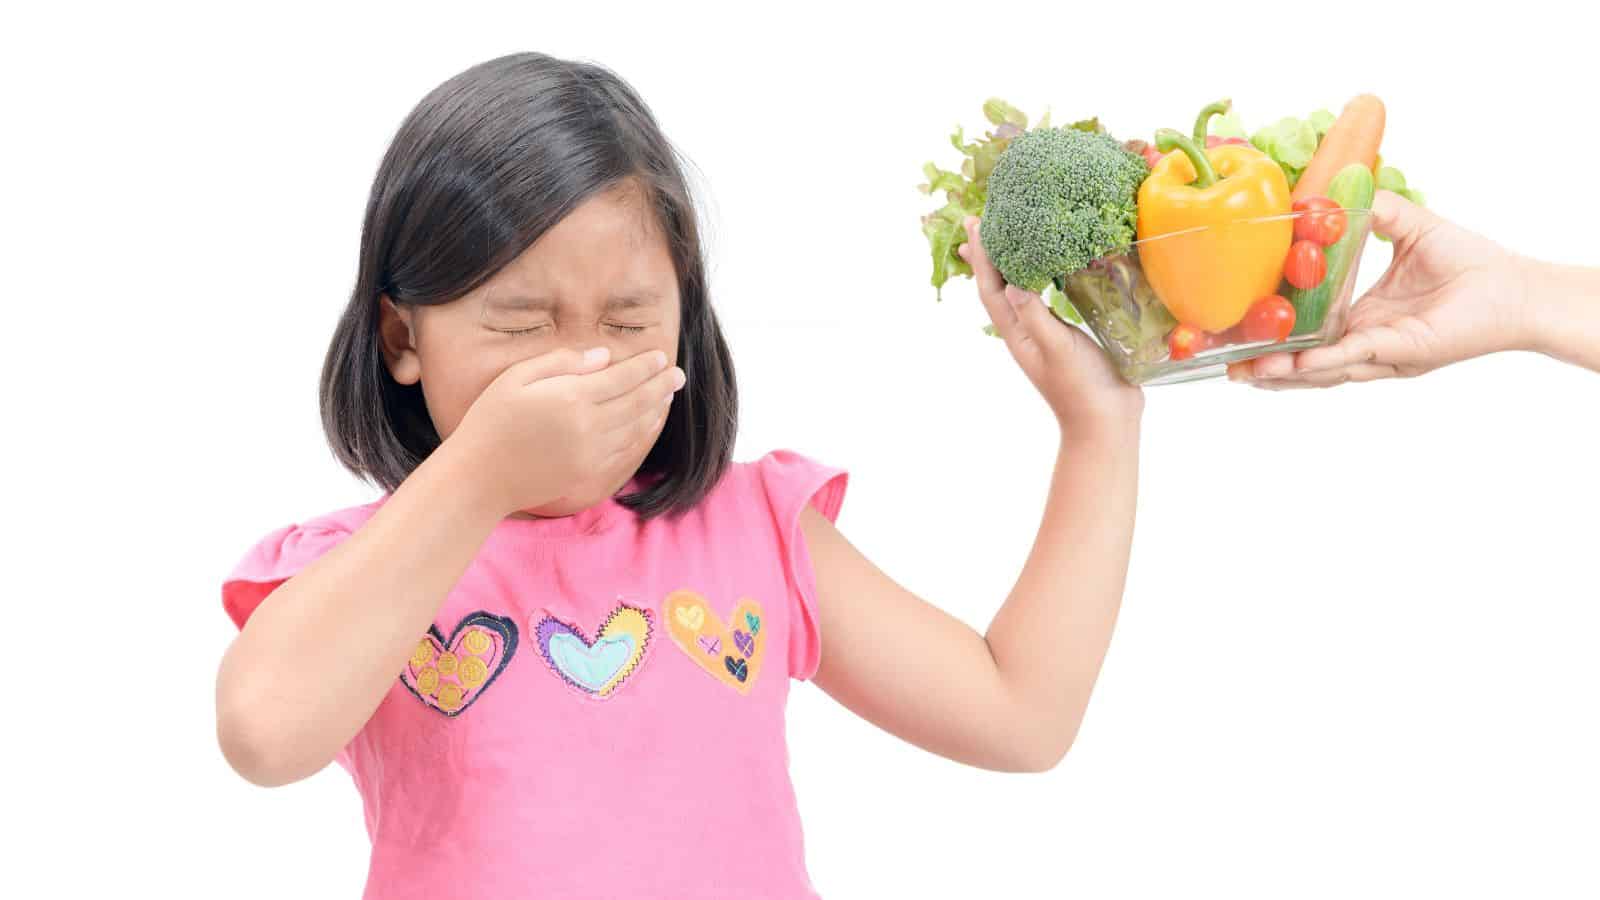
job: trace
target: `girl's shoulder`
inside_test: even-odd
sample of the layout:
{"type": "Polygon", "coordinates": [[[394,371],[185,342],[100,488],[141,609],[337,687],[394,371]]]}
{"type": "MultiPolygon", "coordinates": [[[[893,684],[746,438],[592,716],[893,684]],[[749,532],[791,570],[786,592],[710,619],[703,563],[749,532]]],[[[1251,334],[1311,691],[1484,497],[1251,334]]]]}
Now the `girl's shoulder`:
{"type": "Polygon", "coordinates": [[[360,528],[387,499],[387,494],[368,503],[342,508],[274,527],[255,541],[234,564],[222,583],[222,603],[230,618],[241,628],[251,613],[271,591],[360,528]]]}
{"type": "Polygon", "coordinates": [[[791,676],[803,680],[813,677],[820,658],[820,618],[817,611],[815,576],[800,519],[809,504],[830,522],[837,520],[849,479],[847,471],[789,449],[778,449],[749,462],[735,462],[703,505],[706,533],[718,548],[737,548],[738,560],[720,559],[722,566],[732,566],[737,575],[755,578],[764,571],[782,573],[770,596],[784,596],[788,637],[787,654],[791,676]]]}
{"type": "Polygon", "coordinates": [[[709,506],[732,505],[764,507],[772,512],[779,522],[793,522],[808,501],[831,520],[837,517],[849,479],[847,470],[789,449],[775,449],[753,460],[733,462],[705,501],[709,506]]]}

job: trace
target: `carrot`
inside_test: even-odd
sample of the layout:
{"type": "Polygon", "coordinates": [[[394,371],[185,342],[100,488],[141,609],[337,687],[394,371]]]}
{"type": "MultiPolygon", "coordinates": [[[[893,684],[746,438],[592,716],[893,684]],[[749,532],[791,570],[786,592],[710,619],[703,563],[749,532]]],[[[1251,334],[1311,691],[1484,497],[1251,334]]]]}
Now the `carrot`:
{"type": "Polygon", "coordinates": [[[1385,109],[1381,100],[1374,95],[1364,94],[1350,100],[1322,140],[1292,192],[1293,201],[1298,201],[1307,197],[1324,195],[1334,176],[1347,165],[1359,162],[1371,170],[1376,164],[1385,124],[1385,109]]]}

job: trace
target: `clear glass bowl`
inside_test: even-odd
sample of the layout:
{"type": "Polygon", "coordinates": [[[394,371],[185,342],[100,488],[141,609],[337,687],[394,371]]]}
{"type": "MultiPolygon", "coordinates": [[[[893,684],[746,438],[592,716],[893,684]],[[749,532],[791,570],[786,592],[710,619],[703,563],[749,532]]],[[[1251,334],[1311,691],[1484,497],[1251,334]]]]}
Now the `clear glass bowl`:
{"type": "Polygon", "coordinates": [[[1277,264],[1276,287],[1261,293],[1282,295],[1297,307],[1295,330],[1283,341],[1245,339],[1242,324],[1205,334],[1205,346],[1186,358],[1173,359],[1168,337],[1180,323],[1161,296],[1158,286],[1172,294],[1183,292],[1188,298],[1168,297],[1175,308],[1194,307],[1193,292],[1222,291],[1205,297],[1231,309],[1254,302],[1254,288],[1246,292],[1219,286],[1232,278],[1225,264],[1226,256],[1252,244],[1269,244],[1299,217],[1318,213],[1310,212],[1243,220],[1171,233],[1135,242],[1127,253],[1097,260],[1086,268],[1058,280],[1058,284],[1124,378],[1136,385],[1172,384],[1223,376],[1228,364],[1276,352],[1297,351],[1334,342],[1344,335],[1360,260],[1370,233],[1370,210],[1339,210],[1345,221],[1343,236],[1323,252],[1331,263],[1339,253],[1348,261],[1331,265],[1317,289],[1326,313],[1316,322],[1318,301],[1294,290],[1283,278],[1282,261],[1277,264]],[[1196,269],[1192,274],[1183,272],[1184,262],[1196,269]]]}

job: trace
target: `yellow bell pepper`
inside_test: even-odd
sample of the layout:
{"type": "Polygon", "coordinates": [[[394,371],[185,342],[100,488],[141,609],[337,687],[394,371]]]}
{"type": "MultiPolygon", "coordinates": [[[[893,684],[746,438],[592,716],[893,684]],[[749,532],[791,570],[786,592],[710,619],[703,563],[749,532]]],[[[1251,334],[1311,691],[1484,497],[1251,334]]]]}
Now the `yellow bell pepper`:
{"type": "Polygon", "coordinates": [[[1276,293],[1293,236],[1291,192],[1285,174],[1275,161],[1251,145],[1223,144],[1204,152],[1193,140],[1173,129],[1157,131],[1157,149],[1164,153],[1138,191],[1137,237],[1142,243],[1158,236],[1197,229],[1188,234],[1138,244],[1139,263],[1152,289],[1179,322],[1211,333],[1222,332],[1239,323],[1256,299],[1276,293]],[[1244,221],[1274,216],[1285,217],[1269,221],[1244,221]]]}

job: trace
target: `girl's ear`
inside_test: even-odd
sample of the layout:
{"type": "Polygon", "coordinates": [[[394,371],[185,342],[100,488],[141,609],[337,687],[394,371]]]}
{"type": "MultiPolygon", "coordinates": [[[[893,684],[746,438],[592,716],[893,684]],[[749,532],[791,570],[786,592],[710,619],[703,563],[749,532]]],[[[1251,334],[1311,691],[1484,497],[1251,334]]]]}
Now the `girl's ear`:
{"type": "Polygon", "coordinates": [[[379,342],[387,365],[396,382],[404,386],[419,383],[421,375],[421,364],[416,349],[414,322],[414,307],[396,305],[386,293],[380,296],[379,342]]]}

